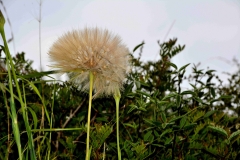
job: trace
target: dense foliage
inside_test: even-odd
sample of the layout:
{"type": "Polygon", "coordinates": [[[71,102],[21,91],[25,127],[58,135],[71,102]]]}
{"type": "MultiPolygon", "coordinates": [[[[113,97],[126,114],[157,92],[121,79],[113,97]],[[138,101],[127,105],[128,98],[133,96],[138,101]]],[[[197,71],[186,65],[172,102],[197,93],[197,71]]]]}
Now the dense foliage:
{"type": "MultiPolygon", "coordinates": [[[[189,64],[179,67],[172,63],[171,59],[182,51],[185,46],[177,45],[177,39],[171,39],[167,42],[160,44],[160,59],[155,62],[151,61],[147,62],[141,61],[141,53],[144,43],[137,46],[133,52],[140,51],[140,56],[132,59],[132,70],[127,79],[122,94],[120,105],[120,143],[122,151],[122,159],[140,160],[145,159],[167,160],[168,159],[203,160],[207,159],[236,160],[240,159],[240,65],[235,61],[238,66],[238,72],[229,75],[229,84],[224,86],[214,70],[202,70],[193,65],[191,76],[184,75],[189,64]],[[181,86],[184,81],[188,82],[190,87],[187,91],[181,86]],[[231,111],[230,115],[226,110],[231,111]]],[[[24,53],[19,53],[13,58],[19,84],[22,90],[22,96],[26,104],[34,140],[36,154],[38,159],[45,159],[50,154],[51,159],[65,160],[84,159],[85,155],[86,125],[87,118],[88,95],[79,91],[79,87],[67,82],[62,82],[55,80],[43,80],[44,76],[51,76],[55,71],[39,72],[31,67],[32,62],[25,59],[24,53]]],[[[92,146],[91,159],[104,159],[117,159],[115,124],[115,105],[113,97],[94,99],[92,109],[90,145],[92,146]]],[[[0,78],[0,86],[1,90],[0,99],[0,159],[8,159],[13,160],[18,158],[15,142],[13,137],[9,111],[9,95],[8,76],[4,58],[1,55],[0,78]]],[[[20,105],[16,96],[16,103],[18,119],[21,135],[21,144],[27,145],[27,136],[22,118],[20,105]]]]}

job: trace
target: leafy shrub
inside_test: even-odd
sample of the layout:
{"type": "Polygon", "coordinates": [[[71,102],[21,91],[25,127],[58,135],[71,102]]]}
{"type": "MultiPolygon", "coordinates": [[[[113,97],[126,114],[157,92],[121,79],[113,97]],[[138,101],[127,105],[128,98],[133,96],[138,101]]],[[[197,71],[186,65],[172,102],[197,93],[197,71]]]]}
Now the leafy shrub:
{"type": "MultiPolygon", "coordinates": [[[[176,45],[178,39],[172,39],[160,45],[160,58],[157,62],[150,61],[145,63],[140,60],[140,56],[132,59],[132,71],[127,78],[122,95],[120,106],[120,141],[123,159],[157,159],[184,159],[188,160],[221,159],[240,159],[240,120],[239,116],[240,96],[240,77],[239,73],[240,67],[238,63],[238,72],[229,75],[229,84],[224,86],[213,70],[200,70],[195,65],[191,76],[186,76],[185,72],[189,64],[179,67],[172,63],[171,59],[182,51],[185,46],[176,45]],[[184,91],[181,86],[184,81],[188,81],[190,89],[184,91]],[[231,110],[233,114],[227,114],[226,109],[231,110]]],[[[78,87],[68,82],[60,82],[56,80],[43,80],[43,76],[51,76],[55,71],[39,72],[31,67],[32,61],[26,60],[23,52],[18,54],[13,58],[16,72],[27,107],[28,114],[34,140],[36,154],[38,159],[47,159],[48,155],[52,159],[64,159],[68,160],[81,159],[85,158],[86,123],[88,95],[79,91],[78,87]]],[[[117,159],[117,149],[115,131],[115,104],[113,98],[95,99],[92,108],[92,124],[90,139],[92,150],[92,159],[117,159]]],[[[17,159],[17,152],[12,133],[9,111],[9,91],[7,70],[5,65],[6,60],[1,55],[1,65],[0,84],[2,93],[0,97],[0,115],[1,119],[0,126],[0,159],[7,157],[11,159],[17,159]]],[[[16,105],[21,136],[21,144],[27,145],[28,138],[22,117],[20,104],[16,100],[16,105]]],[[[134,48],[134,52],[143,50],[143,43],[134,48]]],[[[25,152],[25,157],[30,154],[25,152]]],[[[15,94],[16,89],[14,84],[15,94]]]]}

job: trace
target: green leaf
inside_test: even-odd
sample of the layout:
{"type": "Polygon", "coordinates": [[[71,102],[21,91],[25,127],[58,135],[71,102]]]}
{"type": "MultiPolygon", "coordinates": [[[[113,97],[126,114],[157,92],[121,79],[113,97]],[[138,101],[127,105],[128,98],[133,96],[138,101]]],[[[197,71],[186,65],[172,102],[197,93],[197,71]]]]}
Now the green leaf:
{"type": "Polygon", "coordinates": [[[216,70],[209,70],[204,73],[210,75],[213,73],[211,72],[216,72],[216,70]]]}
{"type": "MultiPolygon", "coordinates": [[[[217,101],[221,101],[223,99],[231,99],[232,97],[233,96],[223,95],[219,97],[219,98],[211,100],[210,102],[211,104],[217,101]]],[[[213,94],[215,94],[214,92],[213,94]]]]}
{"type": "Polygon", "coordinates": [[[170,98],[177,96],[177,94],[175,93],[171,93],[167,95],[160,101],[163,101],[170,98]]]}
{"type": "Polygon", "coordinates": [[[143,107],[139,107],[138,109],[145,112],[148,111],[143,107]]]}
{"type": "Polygon", "coordinates": [[[190,83],[190,85],[195,89],[193,90],[197,90],[197,87],[194,85],[190,83]]]}
{"type": "Polygon", "coordinates": [[[133,124],[128,123],[124,123],[125,126],[128,126],[134,129],[135,129],[139,126],[137,125],[133,122],[133,124]]]}
{"type": "Polygon", "coordinates": [[[177,70],[178,68],[174,63],[168,62],[168,64],[177,70]]]}
{"type": "Polygon", "coordinates": [[[145,44],[143,41],[142,43],[136,46],[133,50],[134,53],[137,49],[145,44]]]}
{"type": "Polygon", "coordinates": [[[223,95],[218,98],[220,99],[231,99],[233,97],[228,95],[227,95],[223,95]]]}
{"type": "Polygon", "coordinates": [[[177,105],[176,103],[177,107],[181,107],[180,106],[182,100],[182,97],[179,95],[177,95],[177,103],[176,101],[177,105]]]}
{"type": "Polygon", "coordinates": [[[162,123],[162,128],[165,129],[167,125],[167,123],[162,123]]]}
{"type": "Polygon", "coordinates": [[[186,115],[182,115],[182,116],[175,117],[168,121],[170,122],[168,123],[173,122],[184,117],[186,115]]]}
{"type": "Polygon", "coordinates": [[[210,116],[216,112],[216,110],[211,110],[213,111],[208,111],[204,116],[204,118],[206,118],[210,116]]]}
{"type": "Polygon", "coordinates": [[[167,121],[167,120],[166,116],[164,112],[161,112],[160,114],[161,118],[165,124],[167,121]]]}
{"type": "Polygon", "coordinates": [[[154,134],[157,138],[158,137],[160,136],[156,130],[154,130],[154,134]]]}
{"type": "Polygon", "coordinates": [[[216,95],[215,93],[215,89],[214,88],[210,88],[211,95],[212,95],[214,99],[216,95]]]}
{"type": "Polygon", "coordinates": [[[53,70],[51,71],[46,71],[40,72],[36,72],[25,75],[17,75],[18,77],[26,79],[33,78],[38,78],[49,75],[50,74],[54,74],[60,72],[57,70],[53,70]]]}
{"type": "Polygon", "coordinates": [[[147,83],[140,81],[141,86],[149,87],[149,83],[147,83]]]}
{"type": "Polygon", "coordinates": [[[190,66],[190,63],[189,63],[185,65],[180,68],[178,72],[180,72],[185,69],[189,64],[190,66]]]}
{"type": "Polygon", "coordinates": [[[167,138],[165,142],[165,146],[166,145],[170,144],[173,140],[173,138],[167,138]]]}
{"type": "Polygon", "coordinates": [[[148,119],[143,118],[144,121],[152,125],[155,125],[153,121],[148,119]]]}
{"type": "Polygon", "coordinates": [[[1,33],[4,29],[5,19],[0,9],[0,25],[1,33]]]}
{"type": "Polygon", "coordinates": [[[151,98],[150,101],[154,103],[155,103],[156,101],[159,106],[163,106],[165,104],[169,103],[169,101],[160,101],[157,99],[155,99],[151,98]]]}
{"type": "Polygon", "coordinates": [[[170,129],[166,129],[160,136],[160,139],[165,135],[171,132],[172,132],[172,128],[168,128],[170,129]]]}
{"type": "Polygon", "coordinates": [[[132,111],[138,108],[136,105],[131,104],[130,106],[129,104],[130,109],[128,110],[127,114],[131,113],[132,111]]]}
{"type": "Polygon", "coordinates": [[[148,141],[149,138],[152,133],[152,131],[148,131],[144,136],[144,141],[148,141]]]}
{"type": "Polygon", "coordinates": [[[193,122],[195,122],[201,118],[201,117],[205,115],[205,112],[204,111],[200,111],[195,114],[197,115],[194,115],[193,120],[193,122]]]}
{"type": "Polygon", "coordinates": [[[228,135],[226,131],[222,128],[213,126],[208,126],[208,128],[215,132],[216,132],[226,137],[228,137],[228,135]]]}
{"type": "Polygon", "coordinates": [[[197,126],[194,131],[194,133],[195,135],[199,133],[199,131],[203,129],[206,125],[207,124],[201,123],[198,125],[197,126]]]}
{"type": "Polygon", "coordinates": [[[196,124],[198,123],[193,123],[185,125],[183,129],[186,130],[188,130],[193,128],[198,125],[196,124]]]}
{"type": "Polygon", "coordinates": [[[195,94],[196,96],[196,93],[192,91],[189,90],[181,92],[181,96],[182,95],[190,94],[194,96],[195,94]]]}
{"type": "Polygon", "coordinates": [[[125,96],[129,98],[134,98],[136,94],[134,93],[129,93],[125,96]]]}
{"type": "Polygon", "coordinates": [[[27,109],[29,110],[33,118],[34,126],[34,130],[35,128],[36,130],[38,121],[36,113],[31,109],[33,108],[28,107],[27,109]]]}
{"type": "Polygon", "coordinates": [[[200,81],[201,80],[196,80],[196,82],[197,82],[204,86],[205,85],[204,82],[200,81]]]}
{"type": "Polygon", "coordinates": [[[232,143],[234,142],[232,141],[235,141],[240,135],[240,130],[234,132],[229,136],[228,141],[232,143]]]}
{"type": "Polygon", "coordinates": [[[141,83],[139,81],[135,80],[135,84],[138,90],[141,86],[141,83]]]}
{"type": "Polygon", "coordinates": [[[202,99],[201,99],[198,97],[194,97],[195,100],[200,103],[203,103],[202,99]]]}
{"type": "Polygon", "coordinates": [[[150,97],[150,93],[149,95],[148,93],[138,90],[136,92],[142,95],[144,95],[148,97],[150,97]]]}
{"type": "Polygon", "coordinates": [[[32,82],[25,79],[28,83],[33,89],[37,94],[42,101],[45,111],[46,116],[50,124],[50,118],[46,107],[42,98],[41,94],[40,94],[38,89],[37,88],[34,84],[33,82],[32,84],[32,82]]]}
{"type": "Polygon", "coordinates": [[[180,121],[180,128],[184,128],[182,127],[186,124],[187,120],[187,117],[185,115],[180,121]]]}

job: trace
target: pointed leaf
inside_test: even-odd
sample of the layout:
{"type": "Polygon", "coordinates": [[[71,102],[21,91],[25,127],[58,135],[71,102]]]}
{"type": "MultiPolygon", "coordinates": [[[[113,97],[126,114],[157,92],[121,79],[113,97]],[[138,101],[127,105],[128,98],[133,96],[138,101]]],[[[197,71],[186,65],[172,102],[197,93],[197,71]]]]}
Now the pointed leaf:
{"type": "Polygon", "coordinates": [[[148,141],[148,139],[152,133],[152,131],[148,131],[144,136],[144,141],[148,141]]]}
{"type": "Polygon", "coordinates": [[[185,125],[187,121],[187,117],[186,116],[184,117],[180,120],[180,128],[181,128],[185,125]]]}
{"type": "Polygon", "coordinates": [[[209,126],[207,127],[214,131],[218,133],[227,137],[228,137],[228,135],[226,131],[222,128],[213,126],[209,126]]]}
{"type": "Polygon", "coordinates": [[[178,68],[174,63],[168,62],[168,64],[177,70],[178,68]]]}
{"type": "Polygon", "coordinates": [[[162,113],[159,115],[161,115],[161,119],[162,119],[165,124],[167,120],[166,117],[166,116],[164,112],[160,112],[162,113]]]}
{"type": "Polygon", "coordinates": [[[167,95],[161,100],[163,101],[170,98],[174,97],[178,94],[174,93],[172,93],[167,95]]]}
{"type": "Polygon", "coordinates": [[[183,91],[181,94],[181,95],[192,94],[190,95],[195,95],[196,93],[192,91],[188,90],[187,91],[183,91]]]}
{"type": "Polygon", "coordinates": [[[230,143],[233,139],[234,141],[236,137],[240,136],[240,130],[233,132],[228,139],[230,143]]]}
{"type": "Polygon", "coordinates": [[[142,43],[136,46],[133,50],[134,53],[137,49],[145,44],[143,41],[142,43]]]}
{"type": "Polygon", "coordinates": [[[179,72],[183,70],[189,65],[191,64],[189,63],[185,65],[180,68],[178,72],[179,72]]]}
{"type": "Polygon", "coordinates": [[[32,109],[33,108],[28,107],[27,109],[29,110],[33,118],[34,125],[34,129],[38,128],[37,127],[38,120],[36,114],[32,109]]]}
{"type": "Polygon", "coordinates": [[[216,110],[211,110],[213,111],[208,111],[204,116],[204,118],[206,118],[210,116],[216,112],[216,110]]]}

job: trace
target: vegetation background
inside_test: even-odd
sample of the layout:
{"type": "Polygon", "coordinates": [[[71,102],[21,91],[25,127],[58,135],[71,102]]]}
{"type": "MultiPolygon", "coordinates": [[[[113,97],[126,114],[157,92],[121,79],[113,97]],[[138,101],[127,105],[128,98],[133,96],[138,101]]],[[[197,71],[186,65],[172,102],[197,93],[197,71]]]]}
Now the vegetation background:
{"type": "MultiPolygon", "coordinates": [[[[120,141],[123,159],[235,159],[239,159],[240,141],[240,120],[239,116],[240,94],[240,78],[239,71],[233,74],[229,75],[229,85],[222,85],[222,81],[215,75],[213,70],[201,70],[196,67],[192,67],[193,73],[189,76],[184,75],[187,65],[178,67],[171,62],[171,58],[180,53],[184,48],[184,46],[177,45],[177,39],[171,39],[159,45],[160,49],[159,53],[161,57],[157,62],[141,62],[139,57],[132,60],[133,66],[132,71],[129,75],[125,84],[120,104],[120,141]],[[188,90],[184,90],[180,87],[183,81],[187,81],[193,87],[188,90]],[[214,78],[219,83],[212,83],[214,78]],[[226,110],[232,110],[231,115],[226,110]]],[[[30,126],[32,130],[36,154],[39,159],[47,159],[48,155],[52,159],[84,159],[85,155],[86,124],[87,106],[87,95],[79,91],[78,87],[68,82],[59,82],[54,79],[50,81],[42,80],[42,76],[50,76],[53,71],[43,72],[34,71],[31,66],[32,62],[24,58],[25,53],[19,53],[13,59],[16,73],[19,77],[18,82],[22,89],[23,96],[26,102],[30,126]]],[[[107,159],[117,159],[116,152],[115,121],[115,106],[113,98],[102,98],[94,100],[92,110],[91,138],[92,154],[92,159],[103,159],[104,154],[107,159]]],[[[1,159],[17,159],[18,156],[14,139],[12,133],[8,101],[9,95],[7,79],[6,58],[1,57],[1,90],[2,92],[0,104],[1,110],[0,114],[1,118],[1,143],[0,147],[1,159]]],[[[21,134],[21,141],[25,155],[29,154],[26,150],[28,139],[22,118],[20,105],[16,97],[16,106],[18,123],[21,134]]],[[[134,53],[143,49],[144,44],[140,44],[134,49],[134,53]]],[[[240,65],[235,61],[239,68],[240,65]]]]}
{"type": "MultiPolygon", "coordinates": [[[[172,58],[183,51],[186,46],[177,44],[177,39],[173,38],[159,44],[159,54],[160,58],[156,61],[141,62],[141,55],[144,48],[144,43],[137,45],[130,54],[132,55],[132,70],[126,80],[120,103],[120,144],[122,151],[122,159],[161,159],[165,160],[170,159],[203,160],[207,159],[236,160],[240,159],[240,65],[237,59],[232,60],[239,69],[234,73],[228,73],[228,83],[224,84],[215,71],[210,69],[206,70],[200,69],[198,65],[193,65],[191,75],[186,75],[186,69],[190,65],[178,66],[172,63],[172,58]],[[182,83],[188,83],[190,87],[186,89],[182,87],[182,83]]],[[[63,82],[53,78],[54,71],[37,71],[32,68],[33,62],[25,58],[25,52],[19,53],[14,57],[8,56],[6,44],[1,44],[0,86],[1,90],[0,101],[0,159],[14,160],[19,158],[18,151],[18,141],[14,134],[14,113],[12,106],[12,97],[14,98],[15,104],[17,123],[19,130],[19,138],[24,159],[29,159],[34,150],[37,159],[54,159],[65,160],[84,159],[85,155],[86,126],[88,99],[88,95],[79,91],[79,87],[67,82],[63,82]],[[9,78],[16,75],[16,80],[9,78]],[[28,140],[32,139],[33,146],[28,140]],[[48,77],[48,81],[43,78],[48,77]]],[[[92,109],[90,143],[92,147],[91,159],[117,159],[116,137],[115,105],[113,97],[94,99],[92,109]]]]}

